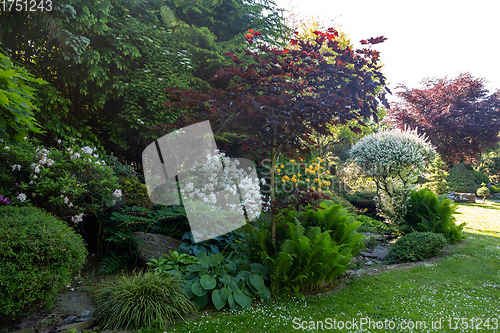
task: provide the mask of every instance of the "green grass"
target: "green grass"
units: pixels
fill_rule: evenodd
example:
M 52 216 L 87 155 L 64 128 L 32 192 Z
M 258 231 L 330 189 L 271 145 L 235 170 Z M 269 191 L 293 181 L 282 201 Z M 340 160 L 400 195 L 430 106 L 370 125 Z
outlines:
M 340 291 L 324 295 L 308 296 L 305 301 L 284 297 L 260 304 L 247 311 L 226 312 L 217 314 L 203 313 L 198 317 L 170 328 L 167 332 L 286 332 L 303 331 L 316 332 L 322 329 L 296 329 L 299 322 L 306 322 L 305 326 L 318 327 L 323 320 L 323 325 L 333 324 L 333 320 L 359 324 L 357 329 L 330 330 L 326 325 L 324 331 L 352 332 L 500 332 L 500 215 L 498 211 L 500 204 L 488 202 L 487 204 L 463 204 L 458 207 L 457 223 L 467 222 L 466 230 L 467 236 L 464 241 L 450 248 L 449 252 L 443 260 L 435 261 L 405 269 L 391 270 L 371 276 L 365 276 L 352 280 Z M 377 329 L 373 327 L 376 321 L 384 325 L 384 321 L 389 325 L 396 324 L 396 329 Z M 403 323 L 410 325 L 427 325 L 426 329 L 419 328 L 405 329 L 397 326 Z M 471 323 L 479 329 L 475 330 L 464 326 Z M 439 320 L 442 329 L 432 328 L 432 323 L 436 326 Z M 464 318 L 464 323 L 457 323 L 458 318 Z M 490 327 L 484 326 L 488 317 Z M 361 330 L 361 319 L 365 324 Z M 371 319 L 372 326 L 368 327 Z

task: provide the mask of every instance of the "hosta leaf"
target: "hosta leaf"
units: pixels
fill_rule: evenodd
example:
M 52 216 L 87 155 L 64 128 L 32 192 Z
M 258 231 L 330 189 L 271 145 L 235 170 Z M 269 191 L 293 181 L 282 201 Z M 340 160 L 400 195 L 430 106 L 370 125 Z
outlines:
M 191 287 L 191 290 L 195 295 L 200 297 L 207 294 L 208 290 L 204 289 L 200 283 L 200 282 L 196 281 L 198 282 L 194 282 Z
M 235 302 L 245 309 L 249 307 L 250 307 L 252 299 L 248 296 L 243 293 L 243 291 L 239 290 L 233 293 Z
M 249 284 L 253 286 L 257 291 L 262 290 L 265 285 L 263 278 L 260 275 L 256 274 L 252 274 L 248 279 Z
M 227 301 L 227 300 L 232 294 L 231 290 L 229 288 L 225 287 L 224 287 L 220 289 L 220 296 L 223 301 Z
M 221 310 L 226 304 L 226 301 L 222 299 L 219 289 L 215 289 L 212 293 L 212 301 L 217 310 Z
M 235 310 L 236 309 L 236 305 L 233 294 L 231 294 L 230 296 L 229 294 L 228 300 L 227 300 L 231 310 Z
M 216 287 L 217 283 L 216 279 L 213 278 L 206 274 L 201 277 L 200 282 L 201 285 L 204 289 L 209 290 L 213 289 Z

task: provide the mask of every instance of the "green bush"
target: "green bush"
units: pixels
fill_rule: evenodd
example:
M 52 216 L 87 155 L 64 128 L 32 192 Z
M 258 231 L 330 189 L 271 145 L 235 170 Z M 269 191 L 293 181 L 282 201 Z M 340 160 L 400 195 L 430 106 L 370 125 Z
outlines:
M 0 322 L 4 322 L 8 319 L 13 319 L 25 315 L 32 309 L 36 309 L 45 304 L 50 304 L 55 295 L 71 281 L 71 275 L 82 267 L 87 253 L 82 237 L 78 235 L 68 226 L 63 222 L 48 214 L 34 207 L 20 207 L 6 206 L 0 208 L 0 295 Z
M 365 214 L 369 214 L 375 216 L 377 211 L 376 203 L 374 199 L 377 193 L 370 191 L 356 191 L 353 193 L 347 193 L 346 196 L 347 200 L 356 208 L 365 210 Z
M 118 183 L 122 191 L 122 204 L 125 206 L 137 206 L 147 208 L 152 208 L 152 203 L 148 194 L 146 185 L 142 183 L 135 177 L 118 177 Z
M 487 157 L 483 158 L 478 168 L 478 171 L 480 171 L 487 175 L 491 180 L 496 182 L 500 181 L 500 156 L 496 156 L 498 157 Z
M 440 251 L 447 243 L 446 239 L 443 235 L 430 232 L 413 232 L 402 237 L 397 240 L 390 250 L 389 254 L 386 259 L 388 263 L 394 263 L 425 260 L 439 255 Z
M 157 260 L 150 260 L 149 265 L 159 272 L 178 275 L 185 281 L 184 290 L 197 306 L 201 310 L 211 302 L 218 311 L 227 306 L 233 311 L 239 306 L 245 309 L 250 307 L 253 299 L 257 296 L 264 300 L 270 299 L 270 293 L 264 281 L 269 279 L 267 268 L 261 264 L 252 262 L 237 252 L 228 255 L 216 254 L 208 255 L 199 251 L 195 257 L 187 254 L 180 254 L 173 250 L 170 256 Z
M 177 318 L 182 318 L 191 313 L 195 312 L 195 308 L 181 286 L 181 280 L 176 276 L 170 274 L 166 275 L 148 272 L 130 276 L 122 275 L 100 291 L 98 295 L 97 306 L 94 315 L 94 323 L 100 325 L 100 329 L 109 329 L 113 330 L 128 329 L 134 330 L 156 326 L 163 330 L 174 324 Z
M 455 243 L 463 238 L 463 234 L 462 230 L 465 224 L 455 225 L 455 218 L 453 215 L 457 207 L 450 199 L 438 198 L 432 191 L 425 189 L 421 190 L 412 192 L 409 199 L 410 203 L 407 213 L 404 218 L 404 223 L 398 228 L 404 233 L 409 233 L 414 231 L 439 233 L 444 235 L 447 240 L 451 243 Z
M 358 229 L 357 228 L 358 232 L 368 232 L 373 233 L 386 234 L 390 233 L 394 230 L 385 223 L 381 221 L 377 220 L 365 215 L 358 215 L 356 218 L 357 221 L 362 223 Z
M 490 187 L 490 192 L 495 193 L 500 193 L 500 186 L 492 185 Z
M 448 183 L 449 189 L 451 191 L 462 193 L 475 193 L 477 188 L 480 187 L 481 183 L 471 171 L 467 169 L 463 162 L 455 165 L 450 169 L 448 177 L 446 179 Z
M 437 156 L 433 162 L 428 165 L 428 170 L 429 176 L 428 174 L 427 181 L 420 188 L 426 188 L 430 190 L 437 195 L 443 194 L 447 192 L 449 188 L 448 181 L 447 183 L 446 177 L 450 174 L 444 169 L 445 165 L 440 156 Z
M 474 170 L 470 170 L 470 171 L 476 178 L 479 183 L 484 183 L 486 184 L 490 182 L 490 181 L 489 177 L 482 172 L 480 171 Z
M 340 205 L 347 210 L 347 212 L 353 215 L 356 215 L 356 210 L 353 204 L 347 199 L 333 191 L 331 195 L 330 193 L 327 198 L 328 200 L 329 201 L 335 204 Z
M 260 262 L 269 268 L 271 280 L 271 288 L 273 292 L 288 291 L 293 290 L 297 293 L 301 291 L 312 290 L 326 286 L 346 270 L 348 264 L 362 245 L 363 235 L 357 233 L 356 229 L 360 223 L 355 221 L 340 205 L 328 205 L 328 203 L 322 203 L 319 209 L 309 206 L 303 211 L 298 212 L 291 210 L 286 211 L 276 217 L 276 244 L 273 244 L 271 237 L 271 224 L 269 220 L 261 219 L 261 224 L 254 228 L 247 228 L 247 250 L 251 259 Z

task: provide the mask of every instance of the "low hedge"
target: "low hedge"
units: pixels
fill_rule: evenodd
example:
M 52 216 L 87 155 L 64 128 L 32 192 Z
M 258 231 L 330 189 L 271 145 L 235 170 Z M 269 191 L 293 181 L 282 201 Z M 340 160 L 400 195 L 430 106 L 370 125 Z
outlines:
M 74 232 L 66 223 L 34 207 L 19 207 L 5 206 L 0 208 L 0 296 L 0 322 L 4 323 L 28 314 L 32 311 L 51 304 L 58 292 L 71 281 L 71 275 L 82 267 L 87 255 L 87 251 L 82 237 Z

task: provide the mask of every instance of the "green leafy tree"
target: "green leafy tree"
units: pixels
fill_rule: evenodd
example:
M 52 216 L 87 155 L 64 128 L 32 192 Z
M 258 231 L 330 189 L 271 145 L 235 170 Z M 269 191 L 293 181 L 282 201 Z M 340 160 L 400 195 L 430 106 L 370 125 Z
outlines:
M 22 141 L 25 136 L 27 136 L 29 131 L 37 133 L 41 133 L 41 127 L 34 117 L 33 112 L 36 108 L 32 101 L 35 89 L 30 85 L 37 84 L 44 84 L 43 80 L 35 78 L 22 68 L 14 65 L 8 56 L 0 53 L 0 138 L 6 142 L 15 141 Z
M 39 138 L 46 144 L 53 144 L 56 139 L 68 139 L 73 137 L 87 144 L 101 145 L 127 161 L 139 161 L 143 149 L 157 134 L 148 129 L 160 123 L 172 123 L 177 115 L 166 114 L 162 105 L 165 99 L 164 90 L 167 86 L 207 89 L 211 86 L 207 81 L 216 70 L 230 62 L 222 54 L 227 48 L 244 50 L 245 43 L 243 36 L 249 24 L 268 30 L 271 37 L 274 32 L 273 25 L 279 29 L 279 14 L 270 10 L 274 3 L 255 1 L 242 3 L 235 1 L 174 1 L 153 0 L 149 1 L 107 0 L 76 1 L 62 0 L 54 4 L 52 12 L 0 12 L 0 38 L 12 59 L 48 82 L 37 96 L 39 109 L 35 116 L 47 131 L 47 135 Z
M 485 201 L 486 197 L 490 195 L 490 190 L 485 185 L 485 183 L 482 183 L 482 187 L 478 188 L 476 192 L 478 196 L 483 197 L 483 203 L 485 203 Z

